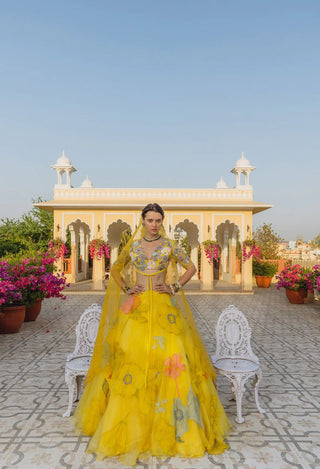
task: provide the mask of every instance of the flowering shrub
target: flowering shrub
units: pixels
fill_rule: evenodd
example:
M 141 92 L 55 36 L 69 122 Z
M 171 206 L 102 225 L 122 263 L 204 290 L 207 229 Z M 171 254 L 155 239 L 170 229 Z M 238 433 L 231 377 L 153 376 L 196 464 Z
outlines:
M 302 267 L 298 264 L 294 265 L 288 264 L 285 269 L 281 271 L 279 275 L 276 275 L 276 279 L 278 280 L 277 289 L 284 288 L 291 290 L 295 290 L 296 291 L 303 288 L 307 288 L 307 284 L 306 275 L 307 275 Z
M 320 291 L 320 265 L 314 265 L 311 272 L 306 274 L 306 278 L 307 286 L 309 290 L 313 291 L 315 290 Z
M 217 261 L 219 260 L 220 252 L 219 247 L 217 243 L 213 241 L 208 240 L 203 242 L 204 251 L 210 265 L 211 263 L 212 265 L 213 261 Z
M 258 260 L 256 261 L 260 261 L 261 257 L 261 252 L 259 246 L 258 246 L 251 241 L 248 240 L 243 242 L 242 249 L 242 257 L 244 262 L 252 257 L 252 258 Z
M 48 245 L 49 247 L 48 252 L 56 259 L 63 258 L 63 259 L 67 256 L 69 252 L 65 244 L 61 239 L 57 238 L 52 240 L 51 240 Z
M 38 299 L 54 297 L 65 299 L 66 298 L 62 293 L 65 287 L 70 285 L 66 281 L 64 274 L 54 273 L 54 263 L 56 258 L 51 256 L 50 248 L 43 256 L 40 252 L 36 257 L 23 259 L 20 263 L 10 263 L 6 260 L 0 261 L 0 305 L 23 304 L 30 306 Z
M 103 258 L 109 258 L 110 256 L 110 249 L 108 245 L 104 240 L 100 239 L 93 239 L 89 245 L 89 251 L 91 259 L 97 259 L 99 260 Z

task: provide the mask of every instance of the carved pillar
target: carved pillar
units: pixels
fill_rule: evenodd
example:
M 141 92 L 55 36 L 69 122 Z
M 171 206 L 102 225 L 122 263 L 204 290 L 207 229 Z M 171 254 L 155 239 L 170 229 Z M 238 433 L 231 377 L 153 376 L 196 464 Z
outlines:
M 116 260 L 118 256 L 118 246 L 111 246 L 110 251 L 110 270 L 113 264 Z
M 231 264 L 231 283 L 234 284 L 236 283 L 236 265 L 237 261 L 236 252 L 236 245 L 237 241 L 236 230 L 234 230 L 231 242 L 230 258 Z
M 69 228 L 70 229 L 71 237 L 71 275 L 70 282 L 72 283 L 76 283 L 78 276 L 78 235 L 75 231 L 73 226 L 71 224 Z
M 214 289 L 213 284 L 213 266 L 209 264 L 208 260 L 205 254 L 203 245 L 201 243 L 201 276 L 200 289 L 203 290 L 212 290 Z
M 196 246 L 191 249 L 191 260 L 194 264 L 197 270 L 197 271 L 193 277 L 192 276 L 192 280 L 197 280 L 198 278 L 198 246 Z
M 228 252 L 229 236 L 229 232 L 226 228 L 223 234 L 223 243 L 221 256 L 222 272 L 221 272 L 223 280 L 227 280 L 228 274 L 227 276 L 228 268 Z
M 81 265 L 81 269 L 78 269 L 81 271 L 82 277 L 86 278 L 85 277 L 85 265 L 86 261 L 85 242 L 85 234 L 83 228 L 80 228 L 79 237 L 80 251 Z
M 242 258 L 242 266 L 241 285 L 243 290 L 248 291 L 252 291 L 252 256 L 251 258 L 244 261 Z
M 88 232 L 85 236 L 85 273 L 85 278 L 88 279 L 89 279 L 90 276 L 89 271 L 89 248 L 90 239 L 89 234 Z
M 99 259 L 94 258 L 93 261 L 92 285 L 92 289 L 97 290 L 104 290 L 105 288 L 104 282 L 105 272 L 105 258 Z

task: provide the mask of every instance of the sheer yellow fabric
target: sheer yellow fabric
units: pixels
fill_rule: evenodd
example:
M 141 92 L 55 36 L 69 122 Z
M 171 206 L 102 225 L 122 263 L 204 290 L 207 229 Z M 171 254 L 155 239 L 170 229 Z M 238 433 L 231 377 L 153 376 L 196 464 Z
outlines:
M 156 265 L 162 265 L 168 253 L 167 269 L 153 272 L 137 270 L 132 260 L 136 254 L 137 243 L 144 235 L 141 223 L 112 268 L 103 308 L 96 342 L 83 393 L 73 419 L 77 432 L 92 436 L 88 451 L 96 454 L 98 459 L 117 455 L 124 464 L 135 465 L 137 458 L 143 459 L 152 455 L 162 457 L 170 456 L 195 457 L 208 453 L 221 453 L 228 447 L 225 442 L 230 426 L 214 386 L 215 374 L 208 355 L 197 329 L 184 293 L 180 292 L 173 297 L 154 291 L 153 286 L 163 276 L 170 285 L 178 280 L 176 264 L 177 259 L 186 269 L 193 265 L 188 257 L 184 257 L 174 242 L 169 239 L 153 258 L 161 260 Z M 135 285 L 137 274 L 145 286 L 145 291 L 139 295 L 128 296 L 121 293 L 121 279 L 129 286 Z M 168 239 L 162 229 L 162 238 Z M 170 245 L 170 254 L 166 248 Z

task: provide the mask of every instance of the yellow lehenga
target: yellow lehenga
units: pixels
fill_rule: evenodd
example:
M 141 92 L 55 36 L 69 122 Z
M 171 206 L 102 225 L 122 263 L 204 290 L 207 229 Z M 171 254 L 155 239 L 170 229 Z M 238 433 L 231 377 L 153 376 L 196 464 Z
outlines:
M 188 256 L 175 243 L 164 236 L 149 260 L 144 254 L 139 237 L 140 226 L 113 266 L 104 304 L 96 343 L 84 390 L 73 419 L 77 432 L 92 436 L 87 452 L 96 453 L 97 459 L 116 456 L 124 463 L 134 465 L 137 460 L 155 456 L 201 457 L 205 452 L 219 454 L 229 447 L 225 442 L 230 426 L 214 385 L 215 373 L 201 338 L 194 323 L 190 309 L 183 292 L 172 296 L 154 291 L 153 286 L 166 280 L 170 284 L 177 276 L 176 260 L 186 269 L 192 264 Z M 143 283 L 145 290 L 142 294 L 129 296 L 120 294 L 120 283 L 122 277 L 127 284 Z

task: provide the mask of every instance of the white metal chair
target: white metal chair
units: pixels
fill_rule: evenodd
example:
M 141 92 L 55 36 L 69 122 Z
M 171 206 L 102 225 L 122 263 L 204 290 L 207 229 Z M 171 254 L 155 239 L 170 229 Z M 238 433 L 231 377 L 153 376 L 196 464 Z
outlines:
M 221 314 L 218 320 L 216 331 L 216 352 L 211 358 L 214 367 L 217 373 L 223 375 L 231 382 L 233 394 L 236 400 L 237 408 L 237 415 L 236 420 L 239 424 L 244 422 L 242 415 L 242 398 L 245 391 L 245 383 L 250 377 L 255 376 L 254 384 L 255 392 L 255 400 L 257 408 L 260 413 L 266 413 L 260 406 L 258 399 L 258 389 L 262 374 L 257 356 L 253 354 L 250 343 L 251 333 L 251 329 L 243 313 L 233 305 L 229 305 Z
M 82 384 L 89 367 L 97 334 L 101 313 L 101 307 L 95 303 L 88 307 L 81 316 L 76 327 L 76 345 L 74 351 L 68 355 L 65 367 L 65 379 L 69 392 L 69 398 L 68 409 L 63 415 L 63 417 L 69 417 L 71 414 L 73 402 L 77 401 L 80 396 Z

